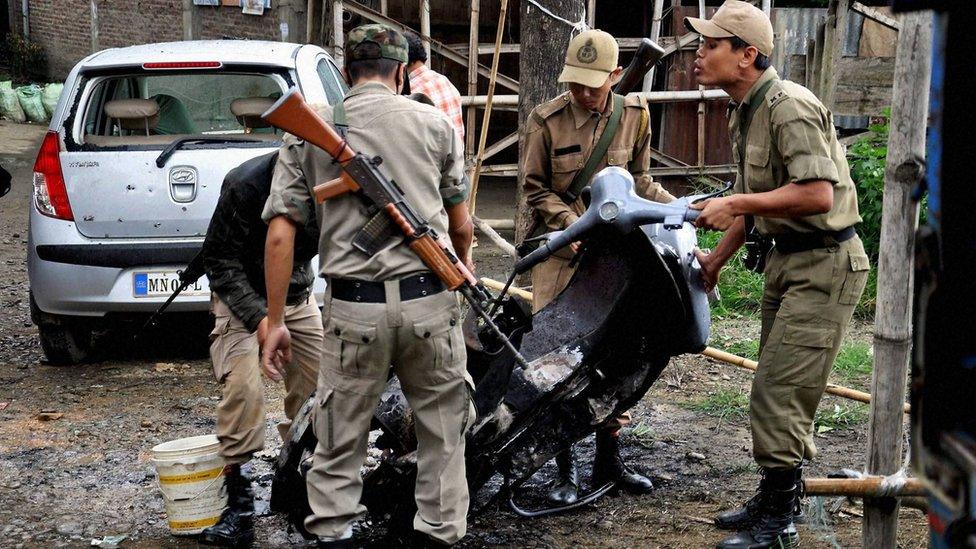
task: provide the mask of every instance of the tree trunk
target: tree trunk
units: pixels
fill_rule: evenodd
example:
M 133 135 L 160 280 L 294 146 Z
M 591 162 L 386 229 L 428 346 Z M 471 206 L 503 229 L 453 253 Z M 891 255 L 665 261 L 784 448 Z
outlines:
M 557 95 L 560 89 L 557 79 L 562 69 L 566 49 L 572 33 L 572 27 L 545 14 L 530 2 L 522 2 L 520 8 L 520 38 L 521 50 L 519 62 L 519 128 L 524 128 L 533 108 Z M 569 21 L 579 21 L 584 11 L 584 0 L 547 0 L 544 5 L 554 14 Z M 522 173 L 519 173 L 516 200 L 518 207 L 516 222 L 516 242 L 523 240 L 531 219 L 530 212 L 525 202 Z M 520 132 L 519 150 L 522 151 L 524 136 Z
M 867 474 L 890 475 L 901 467 L 906 383 L 911 350 L 914 239 L 918 218 L 918 206 L 910 195 L 923 175 L 931 61 L 932 16 L 930 12 L 915 12 L 902 15 L 902 26 L 899 34 L 884 190 L 881 241 L 879 256 L 877 303 L 874 340 L 875 352 L 867 462 Z M 864 547 L 896 547 L 898 507 L 897 500 L 890 499 L 866 500 L 862 538 Z

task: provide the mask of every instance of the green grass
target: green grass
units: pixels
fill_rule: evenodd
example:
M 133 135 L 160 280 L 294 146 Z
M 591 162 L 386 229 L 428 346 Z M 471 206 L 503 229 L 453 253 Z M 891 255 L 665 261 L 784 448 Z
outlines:
M 713 317 L 744 316 L 755 316 L 759 313 L 762 299 L 763 287 L 763 276 L 748 270 L 742 265 L 741 259 L 744 249 L 740 249 L 727 263 L 720 276 L 718 287 L 720 299 L 717 303 L 713 303 L 711 308 Z M 714 249 L 723 233 L 714 231 L 701 231 L 698 235 L 698 247 L 704 249 Z
M 681 405 L 687 409 L 724 419 L 729 418 L 744 418 L 748 413 L 749 398 L 748 393 L 740 389 L 723 388 L 709 395 L 702 400 L 686 403 Z
M 762 301 L 764 279 L 763 275 L 750 271 L 743 266 L 741 257 L 744 253 L 744 247 L 731 258 L 723 269 L 718 284 L 720 301 L 711 304 L 712 319 L 719 319 L 727 317 L 758 317 Z M 855 314 L 857 318 L 870 320 L 874 316 L 877 288 L 877 271 L 876 262 L 872 260 L 872 265 L 863 294 L 855 309 Z M 723 233 L 715 231 L 698 231 L 698 247 L 704 249 L 714 249 Z
M 823 406 L 819 408 L 815 416 L 814 423 L 815 433 L 822 434 L 834 430 L 852 428 L 866 421 L 869 416 L 869 410 L 867 405 L 859 403 L 852 404 L 835 404 L 832 406 Z
M 753 339 L 747 339 L 745 340 L 725 342 L 720 344 L 723 350 L 729 353 L 743 357 L 751 360 L 758 361 L 759 355 L 759 340 Z
M 870 376 L 873 368 L 873 354 L 871 345 L 866 343 L 856 342 L 851 342 L 843 345 L 840 350 L 834 364 L 833 371 L 841 378 L 847 381 L 859 381 L 863 380 L 865 376 Z

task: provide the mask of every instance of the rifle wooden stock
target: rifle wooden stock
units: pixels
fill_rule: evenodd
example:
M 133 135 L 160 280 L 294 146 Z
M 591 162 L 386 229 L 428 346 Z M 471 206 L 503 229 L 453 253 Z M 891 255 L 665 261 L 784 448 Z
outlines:
M 337 196 L 350 192 L 356 192 L 360 187 L 356 182 L 344 172 L 341 176 L 335 179 L 316 185 L 313 190 L 314 195 L 316 202 L 320 203 Z
M 440 244 L 432 238 L 430 234 L 426 234 L 422 237 L 410 240 L 408 246 L 445 285 L 450 290 L 456 290 L 464 284 L 465 278 L 458 270 L 455 264 L 451 263 Z
M 650 69 L 663 55 L 664 51 L 658 44 L 647 38 L 643 38 L 633 58 L 614 89 L 615 93 L 623 95 L 636 91 L 638 84 L 642 82 L 645 75 Z
M 308 105 L 299 91 L 293 87 L 263 114 L 262 118 L 272 125 L 322 149 L 333 157 L 340 165 L 344 165 L 354 157 L 354 153 L 348 146 L 345 140 Z M 358 184 L 344 172 L 339 178 L 316 186 L 314 194 L 318 202 L 349 192 L 353 192 L 359 189 Z

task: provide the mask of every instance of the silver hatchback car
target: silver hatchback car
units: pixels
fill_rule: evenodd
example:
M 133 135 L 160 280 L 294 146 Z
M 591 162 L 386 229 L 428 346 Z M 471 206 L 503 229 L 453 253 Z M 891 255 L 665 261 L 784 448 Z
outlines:
M 103 319 L 116 317 L 143 318 L 157 308 L 179 284 L 178 275 L 200 249 L 226 173 L 244 161 L 277 150 L 281 136 L 260 119 L 260 110 L 295 85 L 310 102 L 334 104 L 345 93 L 345 85 L 331 57 L 318 46 L 258 41 L 224 40 L 151 44 L 101 51 L 82 60 L 70 72 L 34 167 L 28 253 L 31 310 L 46 358 L 56 364 L 76 363 L 88 357 L 94 331 Z M 171 306 L 173 312 L 207 311 L 210 293 L 205 277 L 186 290 Z M 322 281 L 317 282 L 316 294 L 323 290 Z

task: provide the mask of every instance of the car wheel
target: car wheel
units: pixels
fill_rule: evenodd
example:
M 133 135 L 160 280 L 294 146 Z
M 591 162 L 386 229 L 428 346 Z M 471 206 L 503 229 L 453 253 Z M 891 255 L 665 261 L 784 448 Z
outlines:
M 30 303 L 32 321 L 38 326 L 40 343 L 45 356 L 51 365 L 71 365 L 83 362 L 88 358 L 91 350 L 92 330 L 73 319 L 46 313 L 40 310 L 31 294 L 29 299 Z

